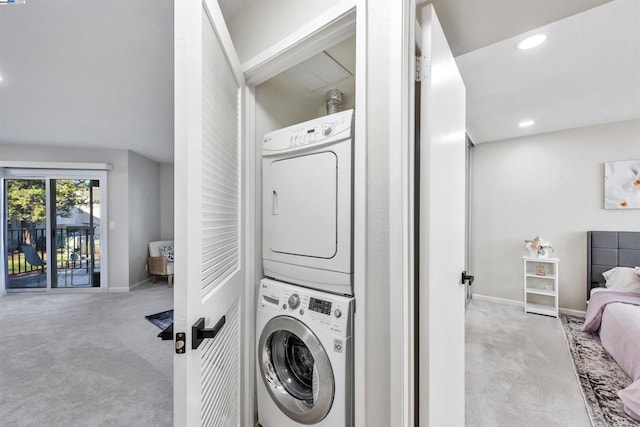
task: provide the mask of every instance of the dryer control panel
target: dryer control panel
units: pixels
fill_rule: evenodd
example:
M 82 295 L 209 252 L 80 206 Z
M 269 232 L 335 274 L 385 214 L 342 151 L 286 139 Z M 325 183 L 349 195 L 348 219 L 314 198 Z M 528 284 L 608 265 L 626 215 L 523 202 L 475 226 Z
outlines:
M 345 111 L 326 116 L 282 129 L 264 135 L 262 152 L 263 156 L 312 147 L 350 138 L 352 135 L 353 110 Z

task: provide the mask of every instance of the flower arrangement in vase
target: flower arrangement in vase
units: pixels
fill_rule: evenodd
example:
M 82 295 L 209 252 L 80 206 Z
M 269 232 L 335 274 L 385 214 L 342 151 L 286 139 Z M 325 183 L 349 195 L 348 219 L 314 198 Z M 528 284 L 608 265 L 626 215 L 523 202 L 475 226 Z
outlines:
M 554 251 L 549 241 L 540 238 L 537 235 L 534 239 L 530 240 L 525 240 L 525 247 L 529 252 L 530 257 L 548 258 L 550 251 Z

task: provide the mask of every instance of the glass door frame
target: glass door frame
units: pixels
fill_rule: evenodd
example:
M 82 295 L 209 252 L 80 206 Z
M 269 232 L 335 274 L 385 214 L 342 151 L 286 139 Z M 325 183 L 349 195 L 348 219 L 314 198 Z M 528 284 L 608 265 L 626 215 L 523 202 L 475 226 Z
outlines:
M 106 171 L 96 170 L 64 169 L 0 168 L 0 199 L 1 209 L 0 218 L 2 222 L 0 229 L 0 248 L 2 256 L 0 260 L 0 276 L 3 280 L 0 284 L 0 296 L 8 292 L 70 292 L 106 290 L 108 282 L 108 242 L 107 238 L 108 232 L 108 218 L 107 175 Z M 47 254 L 51 254 L 54 243 L 51 238 L 51 232 L 50 179 L 72 179 L 95 180 L 99 181 L 100 191 L 100 243 L 101 247 L 100 256 L 100 286 L 80 288 L 52 287 L 51 269 L 47 267 L 46 288 L 19 289 L 8 289 L 8 262 L 5 241 L 8 234 L 6 218 L 7 206 L 7 194 L 5 194 L 6 180 L 11 179 L 45 179 L 46 203 L 46 227 L 47 233 L 46 246 Z
M 6 217 L 6 206 L 5 183 L 5 168 L 0 166 L 0 297 L 6 295 L 6 284 L 8 280 L 8 272 L 6 266 L 8 261 L 7 258 L 7 253 L 5 249 L 5 243 L 7 223 Z

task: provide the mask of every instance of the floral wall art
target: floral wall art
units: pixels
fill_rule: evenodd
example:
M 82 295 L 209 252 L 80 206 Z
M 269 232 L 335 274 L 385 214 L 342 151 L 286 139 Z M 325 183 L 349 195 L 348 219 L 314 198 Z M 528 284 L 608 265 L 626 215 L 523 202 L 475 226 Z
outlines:
M 640 209 L 640 160 L 628 160 L 624 161 L 617 161 L 605 162 L 605 174 L 604 205 L 604 209 Z

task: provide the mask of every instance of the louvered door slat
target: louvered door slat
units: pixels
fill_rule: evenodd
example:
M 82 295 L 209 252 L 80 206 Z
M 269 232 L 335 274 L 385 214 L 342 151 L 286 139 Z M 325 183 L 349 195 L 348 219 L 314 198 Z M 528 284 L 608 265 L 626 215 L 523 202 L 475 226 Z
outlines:
M 202 381 L 201 385 L 202 407 L 202 426 L 222 426 L 233 425 L 238 416 L 236 411 L 240 391 L 238 378 L 240 373 L 239 342 L 240 331 L 239 310 L 240 304 L 236 301 L 226 315 L 226 322 L 216 338 L 207 342 L 202 351 Z
M 227 59 L 219 45 L 217 37 L 211 25 L 207 22 L 202 22 L 205 28 L 203 44 L 204 55 L 203 62 L 203 102 L 202 183 L 202 293 L 210 293 L 238 268 L 240 244 L 229 245 L 230 240 L 240 241 L 240 211 L 239 154 L 238 91 L 234 76 L 230 69 L 223 69 L 218 65 Z

